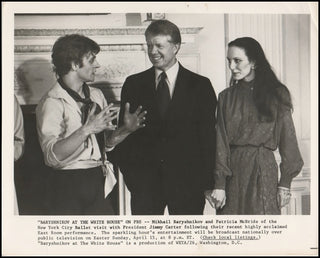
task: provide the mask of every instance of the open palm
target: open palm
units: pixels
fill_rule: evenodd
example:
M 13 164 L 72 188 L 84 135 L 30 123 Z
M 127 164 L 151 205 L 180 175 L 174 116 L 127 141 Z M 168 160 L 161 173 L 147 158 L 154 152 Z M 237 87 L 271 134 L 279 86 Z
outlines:
M 135 112 L 131 113 L 129 112 L 130 106 L 130 104 L 126 102 L 124 116 L 124 120 L 123 120 L 125 128 L 129 131 L 132 132 L 136 131 L 136 130 L 145 126 L 144 122 L 145 120 L 145 116 L 147 112 L 148 111 L 143 111 L 142 113 L 142 106 L 139 106 L 136 110 Z

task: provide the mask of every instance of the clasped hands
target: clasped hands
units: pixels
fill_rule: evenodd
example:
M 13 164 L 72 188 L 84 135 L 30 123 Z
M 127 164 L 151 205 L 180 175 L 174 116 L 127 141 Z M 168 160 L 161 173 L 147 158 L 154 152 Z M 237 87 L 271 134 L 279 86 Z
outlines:
M 102 112 L 95 115 L 96 103 L 94 103 L 88 115 L 88 118 L 85 124 L 86 127 L 89 128 L 90 133 L 98 133 L 104 130 L 113 130 L 117 129 L 117 125 L 113 125 L 111 122 L 118 117 L 119 112 L 119 108 L 113 106 L 113 102 L 100 111 Z M 145 120 L 146 111 L 142 112 L 142 108 L 140 105 L 135 112 L 131 113 L 129 111 L 131 105 L 127 102 L 125 106 L 124 117 L 124 122 L 123 126 L 129 133 L 136 131 L 136 130 L 145 126 L 144 122 Z
M 206 198 L 209 202 L 212 207 L 216 209 L 223 208 L 226 202 L 226 197 L 225 190 L 221 189 L 215 189 L 213 190 L 209 190 L 205 191 L 205 196 Z M 290 201 L 291 196 L 290 189 L 283 187 L 279 186 L 277 192 L 277 203 L 279 208 L 281 208 L 287 205 Z
M 216 209 L 223 208 L 226 202 L 226 197 L 225 190 L 221 189 L 215 189 L 213 190 L 209 190 L 205 191 L 205 196 L 206 198 L 209 202 L 212 207 Z

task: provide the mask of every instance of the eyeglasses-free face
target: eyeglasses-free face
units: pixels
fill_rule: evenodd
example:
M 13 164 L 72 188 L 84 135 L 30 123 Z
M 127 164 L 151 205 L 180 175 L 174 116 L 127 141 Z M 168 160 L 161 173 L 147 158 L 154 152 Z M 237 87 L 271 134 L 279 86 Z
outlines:
M 254 79 L 255 77 L 255 72 L 254 70 L 255 64 L 249 60 L 244 50 L 244 49 L 234 46 L 232 46 L 228 48 L 227 57 L 229 68 L 231 71 L 233 80 L 239 80 L 243 79 L 246 81 L 250 81 Z
M 146 39 L 148 48 L 148 55 L 150 60 L 154 67 L 155 67 L 163 71 L 166 71 L 174 65 L 176 61 L 176 55 L 179 49 L 180 45 L 181 44 L 176 44 L 172 43 L 171 38 L 171 36 L 167 35 L 148 35 Z

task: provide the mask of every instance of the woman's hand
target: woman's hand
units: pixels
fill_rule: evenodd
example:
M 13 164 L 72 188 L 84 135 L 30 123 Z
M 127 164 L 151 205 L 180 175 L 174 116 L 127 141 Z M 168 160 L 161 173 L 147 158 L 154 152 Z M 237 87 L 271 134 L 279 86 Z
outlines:
M 214 200 L 212 196 L 212 192 L 214 191 L 211 190 L 206 190 L 204 193 L 205 197 L 213 208 L 215 208 L 215 204 Z
M 279 187 L 277 193 L 277 199 L 278 207 L 281 208 L 287 205 L 288 204 L 289 204 L 291 196 L 290 189 L 286 188 Z
M 144 122 L 145 120 L 145 116 L 147 112 L 148 111 L 141 112 L 142 108 L 142 106 L 139 106 L 136 110 L 135 112 L 131 113 L 129 112 L 130 106 L 130 104 L 126 102 L 125 107 L 123 122 L 123 125 L 128 132 L 131 133 L 135 131 L 140 128 L 144 127 L 145 126 Z
M 226 197 L 225 190 L 221 189 L 214 189 L 213 191 L 209 190 L 205 191 L 205 196 L 206 198 L 209 202 L 212 207 L 216 209 L 223 208 L 226 202 Z
M 95 134 L 100 132 L 104 130 L 114 130 L 116 129 L 116 125 L 112 125 L 111 121 L 117 118 L 118 112 L 119 112 L 118 108 L 114 107 L 113 108 L 113 103 L 107 106 L 103 109 L 101 111 L 99 114 L 95 115 L 96 103 L 93 103 L 93 105 L 88 115 L 88 117 L 86 123 L 85 121 L 84 128 L 86 128 L 86 132 L 89 134 Z

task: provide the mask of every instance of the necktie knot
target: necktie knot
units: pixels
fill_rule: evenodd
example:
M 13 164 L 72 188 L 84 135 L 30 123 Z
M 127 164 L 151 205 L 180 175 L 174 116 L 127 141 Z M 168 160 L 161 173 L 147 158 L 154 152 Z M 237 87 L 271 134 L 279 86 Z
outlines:
M 166 73 L 164 72 L 163 71 L 160 75 L 160 81 L 165 80 L 167 77 Z

